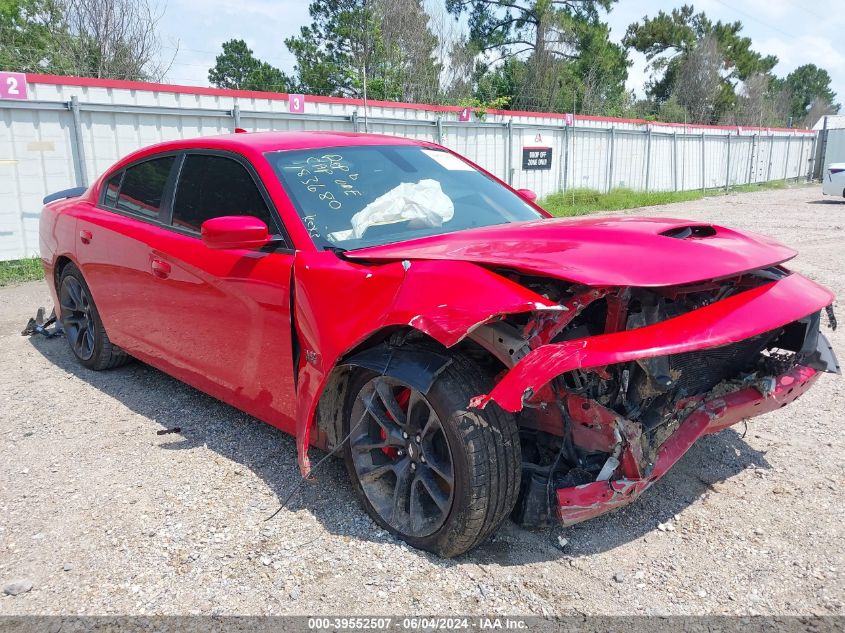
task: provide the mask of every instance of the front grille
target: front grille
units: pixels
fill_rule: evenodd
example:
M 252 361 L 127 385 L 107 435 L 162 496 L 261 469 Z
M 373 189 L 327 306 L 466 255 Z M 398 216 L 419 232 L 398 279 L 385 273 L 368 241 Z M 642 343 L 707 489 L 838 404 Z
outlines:
M 678 395 L 683 397 L 701 394 L 710 390 L 723 380 L 735 377 L 745 370 L 753 369 L 759 355 L 774 338 L 775 333 L 771 332 L 725 346 L 673 355 L 668 358 Z

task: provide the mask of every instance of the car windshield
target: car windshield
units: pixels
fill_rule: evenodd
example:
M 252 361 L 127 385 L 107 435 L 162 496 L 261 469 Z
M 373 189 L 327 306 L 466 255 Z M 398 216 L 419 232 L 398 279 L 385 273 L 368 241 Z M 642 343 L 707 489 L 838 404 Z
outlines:
M 271 152 L 266 155 L 315 243 L 319 246 L 352 249 L 384 244 L 471 228 L 542 218 L 538 211 L 516 194 L 449 152 L 418 146 L 355 146 Z

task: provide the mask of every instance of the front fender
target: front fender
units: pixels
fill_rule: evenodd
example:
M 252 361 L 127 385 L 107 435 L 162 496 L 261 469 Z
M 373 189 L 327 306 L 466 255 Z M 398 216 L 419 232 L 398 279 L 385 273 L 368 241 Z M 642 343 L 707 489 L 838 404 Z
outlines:
M 559 311 L 559 305 L 504 277 L 477 265 L 460 261 L 409 261 L 374 265 L 345 261 L 330 251 L 317 252 L 298 252 L 294 264 L 294 316 L 296 332 L 302 352 L 297 372 L 298 380 L 296 431 L 299 465 L 304 476 L 311 472 L 307 452 L 318 402 L 332 372 L 341 359 L 376 332 L 391 327 L 409 327 L 421 332 L 447 348 L 457 344 L 476 327 L 500 315 L 546 309 Z M 367 362 L 376 363 L 374 355 Z

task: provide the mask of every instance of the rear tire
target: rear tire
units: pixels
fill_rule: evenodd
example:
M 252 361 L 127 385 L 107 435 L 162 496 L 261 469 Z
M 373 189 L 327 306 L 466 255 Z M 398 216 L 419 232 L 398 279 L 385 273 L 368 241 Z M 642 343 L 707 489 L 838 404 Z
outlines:
M 125 364 L 131 358 L 124 351 L 112 344 L 104 328 L 89 288 L 80 271 L 75 265 L 69 263 L 62 270 L 58 285 L 58 295 L 61 308 L 61 321 L 70 349 L 80 364 L 92 370 L 105 370 Z
M 345 462 L 356 493 L 363 507 L 379 525 L 414 547 L 446 557 L 458 556 L 477 546 L 490 536 L 513 509 L 519 492 L 521 473 L 521 450 L 515 418 L 492 403 L 483 410 L 467 410 L 469 398 L 489 391 L 493 383 L 471 359 L 455 353 L 452 362 L 437 377 L 427 394 L 422 394 L 401 381 L 366 370 L 360 370 L 351 380 L 347 405 L 344 414 L 344 437 L 353 429 L 344 447 Z

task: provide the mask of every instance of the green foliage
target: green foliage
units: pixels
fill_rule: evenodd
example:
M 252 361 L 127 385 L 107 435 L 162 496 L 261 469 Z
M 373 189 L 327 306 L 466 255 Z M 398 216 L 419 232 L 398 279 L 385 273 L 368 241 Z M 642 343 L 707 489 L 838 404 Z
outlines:
M 460 99 L 458 105 L 471 108 L 477 119 L 483 121 L 486 117 L 488 110 L 501 110 L 506 108 L 509 104 L 510 100 L 510 96 L 498 96 L 487 101 L 483 101 L 475 97 Z
M 837 95 L 830 88 L 831 78 L 827 71 L 812 64 L 804 64 L 787 75 L 784 83 L 791 96 L 790 113 L 796 124 L 802 121 L 808 113 L 812 104 L 818 98 L 823 99 L 826 103 L 831 105 L 834 113 L 839 113 L 840 104 L 834 104 Z
M 385 100 L 437 102 L 440 95 L 439 77 L 440 67 L 433 56 L 438 41 L 428 28 L 428 16 L 420 0 L 313 0 L 309 7 L 312 24 L 301 28 L 299 37 L 290 37 L 284 42 L 297 59 L 296 69 L 302 90 L 309 93 L 360 98 L 364 93 L 364 80 L 369 98 Z
M 214 86 L 223 88 L 278 92 L 287 92 L 293 89 L 292 81 L 282 71 L 261 60 L 257 59 L 244 40 L 233 39 L 223 43 L 223 52 L 217 56 L 215 66 L 209 70 L 209 80 Z
M 696 13 L 693 5 L 685 5 L 668 13 L 661 11 L 653 18 L 645 17 L 642 21 L 629 25 L 623 40 L 623 44 L 644 54 L 651 65 L 653 74 L 646 87 L 647 94 L 659 104 L 671 97 L 685 63 L 698 44 L 707 37 L 715 38 L 722 61 L 720 72 L 721 76 L 721 85 L 711 120 L 695 122 L 704 123 L 716 122 L 735 107 L 737 98 L 736 91 L 737 84 L 756 74 L 769 73 L 779 60 L 774 56 L 764 56 L 753 50 L 751 39 L 741 35 L 742 23 L 738 21 L 729 23 L 713 22 L 703 13 Z
M 657 113 L 656 120 L 668 122 L 684 123 L 688 121 L 688 114 L 685 108 L 678 101 L 674 95 L 660 105 Z
M 0 68 L 18 71 L 136 80 L 160 80 L 164 72 L 159 59 L 160 43 L 156 28 L 160 16 L 148 0 L 0 0 Z
M 68 36 L 60 23 L 61 15 L 56 6 L 51 0 L 0 0 L 0 69 L 25 72 L 61 73 L 67 64 L 57 41 Z
M 512 108 L 543 111 L 570 111 L 574 108 L 579 113 L 614 112 L 622 109 L 627 100 L 624 84 L 629 63 L 625 49 L 609 40 L 609 27 L 600 21 L 600 11 L 609 11 L 616 0 L 586 0 L 575 2 L 554 2 L 550 0 L 526 0 L 522 2 L 503 2 L 499 0 L 446 0 L 447 10 L 458 19 L 466 13 L 469 27 L 468 45 L 488 63 L 478 63 L 474 80 L 475 97 L 483 100 L 510 95 Z
M 43 265 L 41 259 L 37 257 L 33 257 L 24 259 L 0 262 L 0 286 L 5 286 L 10 284 L 43 279 L 44 275 Z

